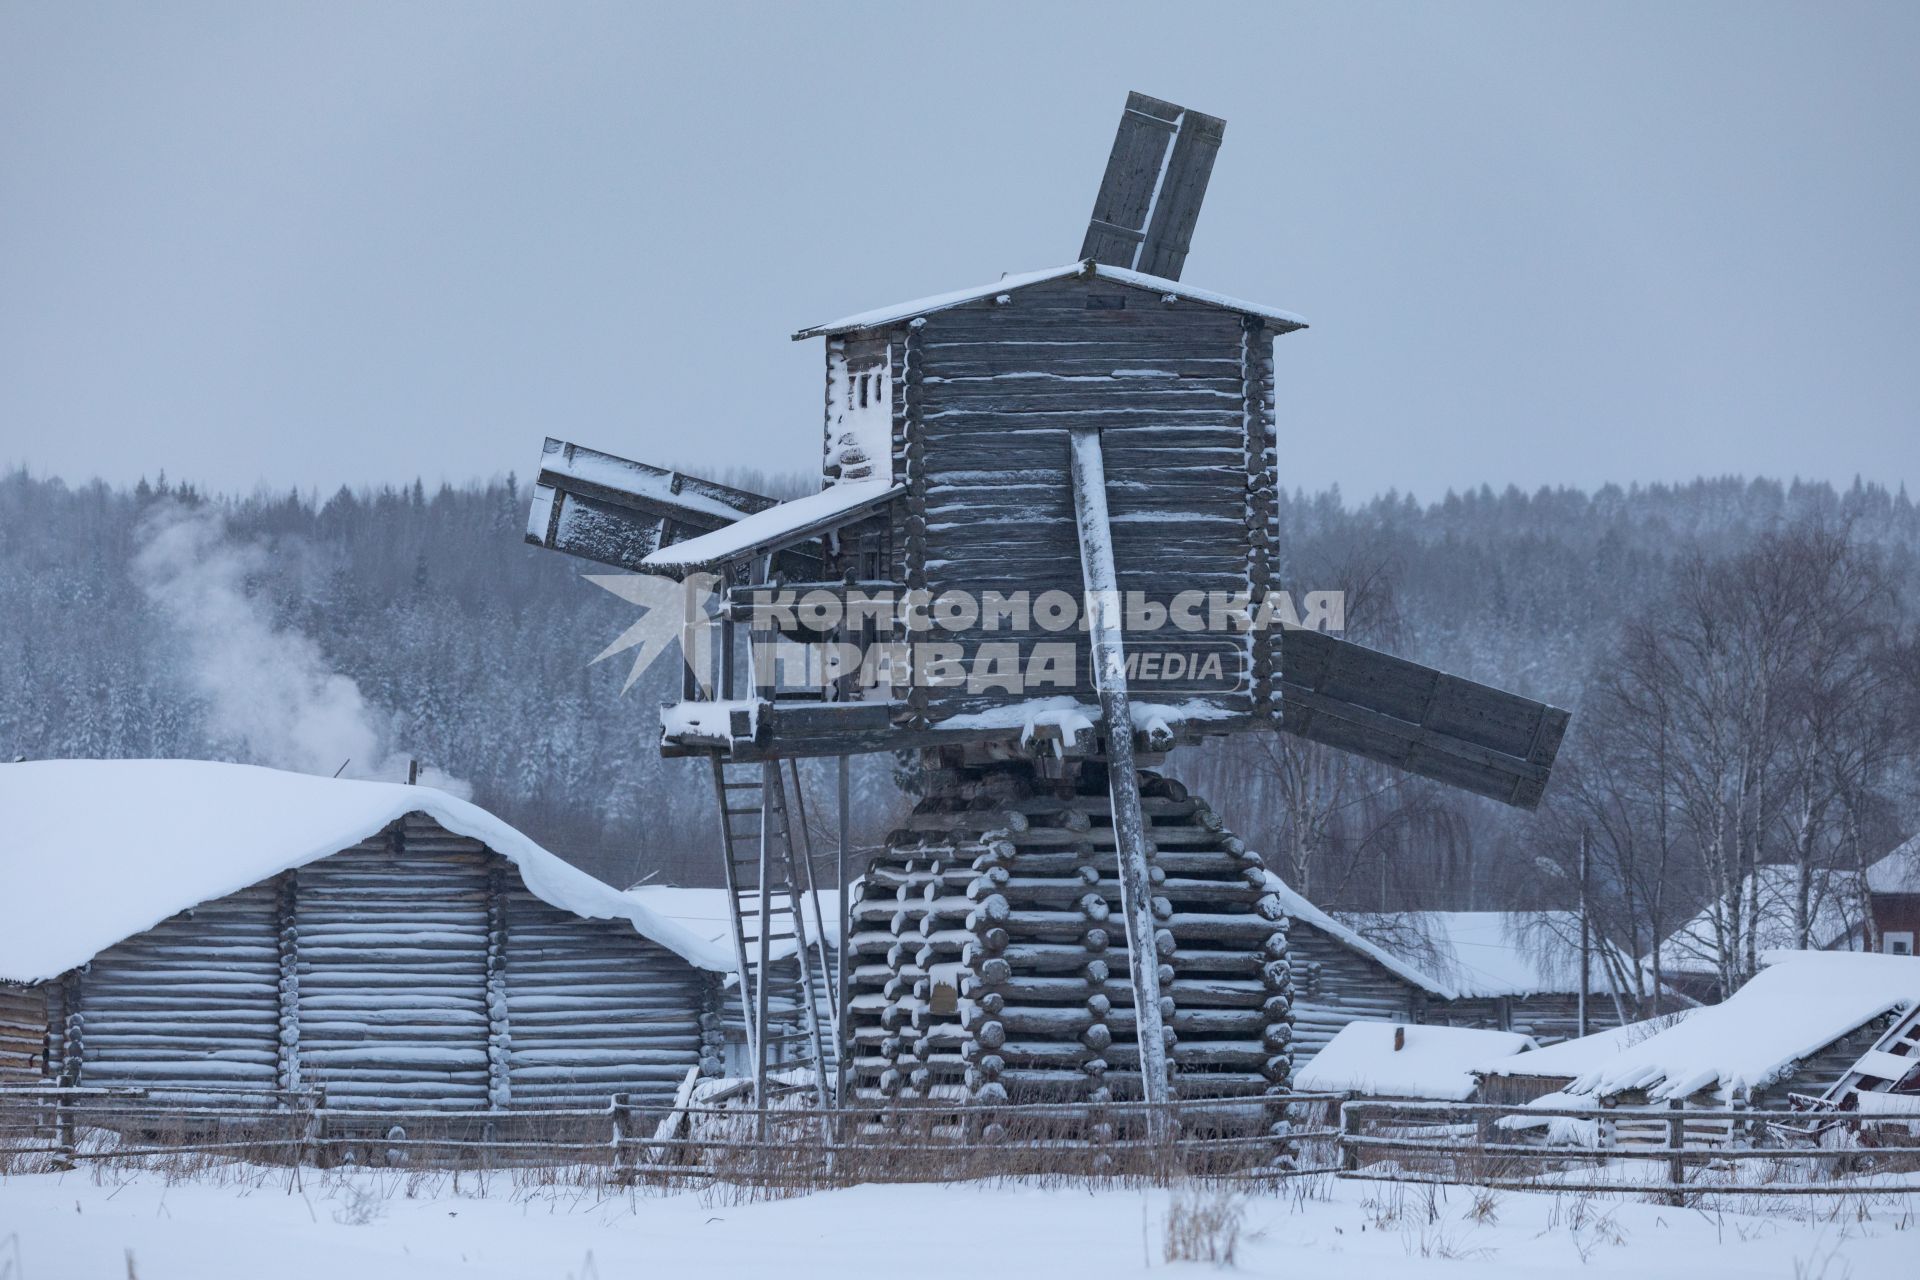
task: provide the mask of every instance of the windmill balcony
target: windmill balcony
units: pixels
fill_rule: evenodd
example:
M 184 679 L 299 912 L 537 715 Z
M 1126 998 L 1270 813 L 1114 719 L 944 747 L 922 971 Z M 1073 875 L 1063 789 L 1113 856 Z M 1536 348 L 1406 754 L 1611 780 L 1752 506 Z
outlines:
M 884 735 L 896 711 L 895 680 L 905 678 L 904 664 L 896 665 L 888 643 L 894 635 L 894 603 L 904 597 L 904 584 L 886 580 L 789 582 L 732 588 L 685 626 L 682 642 L 692 658 L 684 669 L 682 701 L 663 709 L 663 748 L 668 755 L 725 753 L 741 759 L 766 755 L 837 754 L 840 734 Z M 772 745 L 775 724 L 781 725 L 780 745 Z

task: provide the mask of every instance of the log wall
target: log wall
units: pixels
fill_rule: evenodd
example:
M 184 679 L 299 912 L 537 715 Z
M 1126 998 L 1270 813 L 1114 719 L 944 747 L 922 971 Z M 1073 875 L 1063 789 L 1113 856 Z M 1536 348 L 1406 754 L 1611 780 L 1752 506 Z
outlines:
M 1296 923 L 1289 935 L 1294 981 L 1295 1056 L 1297 1064 L 1304 1065 L 1343 1027 L 1355 1019 L 1407 1023 L 1422 1021 L 1429 994 L 1338 939 L 1307 923 Z
M 23 986 L 0 983 L 0 1082 L 37 1081 L 48 1075 L 49 1023 L 46 985 Z
M 1065 279 L 936 313 L 903 336 L 907 579 L 938 597 L 945 590 L 1082 594 L 1081 566 L 1068 467 L 1067 426 L 1100 426 L 1120 590 L 1164 604 L 1181 591 L 1247 592 L 1250 572 L 1265 573 L 1264 556 L 1255 556 L 1249 523 L 1266 524 L 1267 506 L 1249 503 L 1249 468 L 1266 464 L 1271 403 L 1271 334 L 1249 331 L 1237 314 L 1096 280 Z M 1158 680 L 1142 672 L 1130 681 L 1138 699 L 1218 694 L 1243 711 L 1252 707 L 1243 637 L 1191 635 L 1170 629 L 1153 640 L 1130 641 L 1143 661 L 1148 653 L 1213 654 L 1221 660 L 1218 678 Z M 1073 687 L 1012 692 L 942 688 L 926 699 L 934 719 L 1052 694 L 1094 695 L 1082 644 Z M 981 670 L 980 645 L 1074 641 L 1079 633 L 1049 631 L 1035 623 L 1023 630 L 974 628 L 920 638 L 962 644 L 968 674 Z
M 1104 1100 L 1140 1096 L 1140 1079 L 1110 811 L 1104 777 L 1088 767 L 1077 785 L 1049 786 L 1023 766 L 940 775 L 938 794 L 920 803 L 908 828 L 896 832 L 859 886 L 851 907 L 851 1077 L 856 1096 L 879 1103 L 898 1098 Z M 1224 829 L 1218 815 L 1175 782 L 1143 775 L 1162 988 L 1178 1096 L 1255 1096 L 1284 1089 L 1291 1071 L 1286 923 L 1277 898 L 1265 890 L 1260 858 Z
M 630 1093 L 639 1105 L 667 1105 L 690 1067 L 719 1064 L 712 977 L 618 921 L 585 919 L 552 907 L 526 890 L 511 862 L 417 814 L 377 836 L 274 879 L 194 908 L 108 949 L 62 982 L 28 990 L 59 1010 L 41 1015 L 55 1023 L 49 1075 L 65 1066 L 81 1084 L 268 1091 L 325 1085 L 332 1105 L 483 1110 L 517 1106 L 598 1105 L 615 1093 Z

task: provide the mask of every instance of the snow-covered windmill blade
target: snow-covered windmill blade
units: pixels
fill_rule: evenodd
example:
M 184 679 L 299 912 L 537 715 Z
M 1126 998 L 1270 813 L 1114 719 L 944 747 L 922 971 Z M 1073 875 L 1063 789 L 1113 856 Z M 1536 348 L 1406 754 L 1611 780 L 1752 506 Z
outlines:
M 1224 134 L 1224 120 L 1133 91 L 1128 97 L 1082 248 L 1081 258 L 1174 281 L 1180 277 L 1211 171 Z
M 1527 810 L 1538 807 L 1569 718 L 1568 711 L 1317 632 L 1287 629 L 1278 633 L 1283 731 Z
M 778 504 L 775 498 L 547 437 L 532 496 L 526 542 L 627 570 L 660 572 L 643 563 L 654 551 L 713 531 Z M 819 570 L 817 561 L 796 551 L 786 553 L 788 570 L 802 577 Z

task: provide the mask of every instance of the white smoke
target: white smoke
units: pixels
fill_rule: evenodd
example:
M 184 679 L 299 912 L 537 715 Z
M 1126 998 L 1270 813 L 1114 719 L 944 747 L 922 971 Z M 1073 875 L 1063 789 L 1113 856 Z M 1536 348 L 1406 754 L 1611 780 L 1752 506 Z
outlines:
M 224 516 L 209 508 L 187 508 L 171 503 L 154 508 L 135 532 L 142 545 L 133 564 L 142 592 L 169 619 L 185 643 L 187 676 L 206 704 L 209 732 L 238 746 L 248 762 L 329 777 L 346 766 L 342 776 L 398 781 L 407 777 L 408 757 L 391 749 L 392 717 L 369 704 L 354 680 L 333 670 L 312 638 L 275 624 L 264 601 L 248 594 L 247 581 L 267 568 L 268 551 L 230 538 Z M 421 781 L 466 797 L 472 788 L 434 769 L 422 769 Z

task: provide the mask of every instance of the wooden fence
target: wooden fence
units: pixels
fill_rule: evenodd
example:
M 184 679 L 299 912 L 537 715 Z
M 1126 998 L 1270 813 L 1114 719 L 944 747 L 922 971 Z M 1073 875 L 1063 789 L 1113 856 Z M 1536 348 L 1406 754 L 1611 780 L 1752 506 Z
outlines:
M 1886 1181 L 1885 1176 L 1920 1172 L 1920 1145 L 1884 1140 L 1862 1146 L 1852 1139 L 1875 1118 L 1801 1111 L 1689 1107 L 1677 1101 L 1665 1107 L 1553 1108 L 1504 1104 L 1353 1100 L 1339 1108 L 1340 1176 L 1384 1181 L 1583 1193 L 1648 1193 L 1678 1205 L 1706 1195 L 1834 1195 L 1856 1191 L 1896 1195 L 1920 1194 L 1920 1180 Z M 1594 1126 L 1593 1143 L 1551 1139 L 1554 1122 Z M 1766 1181 L 1742 1174 L 1743 1167 L 1764 1170 Z M 1845 1184 L 1836 1179 L 1864 1174 L 1881 1175 Z M 1606 1176 L 1645 1171 L 1652 1176 Z
M 0 1086 L 0 1169 L 73 1168 L 86 1162 L 188 1157 L 316 1167 L 575 1168 L 620 1184 L 719 1182 L 798 1188 L 1013 1177 L 1113 1178 L 1152 1182 L 1199 1176 L 1256 1185 L 1313 1174 L 1402 1183 L 1473 1185 L 1515 1190 L 1653 1195 L 1675 1204 L 1724 1195 L 1912 1195 L 1920 1190 L 1920 1144 L 1885 1126 L 1869 1147 L 1851 1136 L 1874 1121 L 1851 1115 L 1690 1107 L 1582 1109 L 1489 1104 L 1363 1100 L 1328 1093 L 1173 1102 L 1162 1127 L 1144 1102 L 987 1105 L 926 1101 L 836 1108 L 682 1104 L 669 1111 L 617 1094 L 601 1106 L 492 1111 L 396 1110 L 330 1106 L 323 1087 L 294 1093 L 174 1094 L 156 1090 Z M 1640 1135 L 1640 1140 L 1556 1141 L 1542 1130 L 1557 1121 Z
M 370 1109 L 329 1105 L 324 1088 L 285 1094 L 251 1092 L 225 1098 L 201 1089 L 188 1096 L 141 1089 L 0 1087 L 0 1171 L 37 1159 L 40 1167 L 71 1168 L 83 1162 L 194 1155 L 311 1166 L 396 1165 L 443 1168 L 572 1165 L 598 1167 L 618 1181 L 715 1179 L 772 1185 L 840 1186 L 863 1182 L 934 1181 L 1035 1175 L 1153 1178 L 1182 1175 L 1266 1179 L 1332 1171 L 1335 1131 L 1329 1120 L 1340 1095 L 1308 1094 L 1189 1100 L 1167 1105 L 1169 1125 L 1156 1130 L 1147 1103 L 996 1105 L 918 1102 L 836 1108 L 682 1104 L 668 1111 L 616 1094 L 603 1106 L 484 1111 Z M 1306 1108 L 1325 1113 L 1327 1124 L 1295 1120 Z

